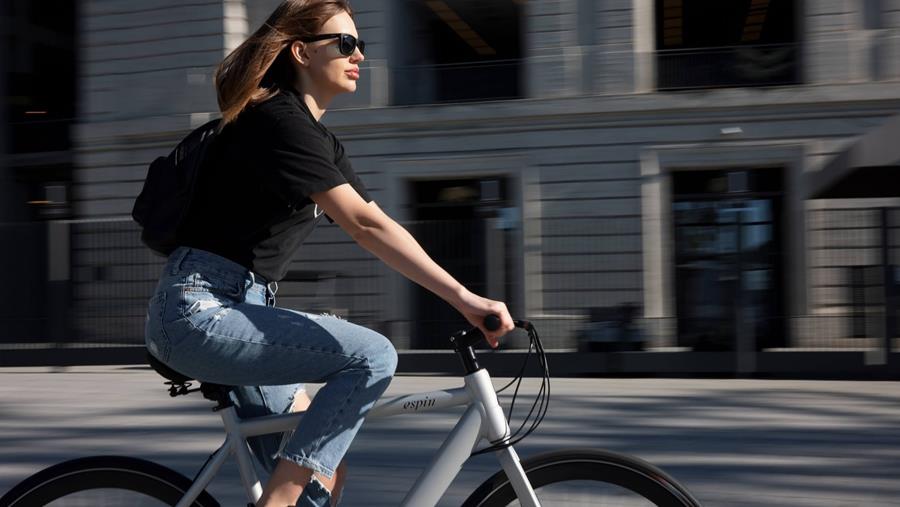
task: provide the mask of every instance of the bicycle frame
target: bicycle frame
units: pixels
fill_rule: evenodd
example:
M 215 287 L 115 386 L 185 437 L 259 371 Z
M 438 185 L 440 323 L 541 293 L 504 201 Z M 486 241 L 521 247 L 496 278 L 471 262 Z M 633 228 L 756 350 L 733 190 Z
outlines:
M 367 420 L 405 414 L 409 415 L 439 409 L 463 405 L 468 407 L 428 465 L 420 475 L 402 502 L 403 507 L 436 505 L 482 438 L 489 443 L 500 443 L 509 437 L 509 428 L 487 371 L 480 369 L 464 377 L 465 387 L 399 396 L 378 403 L 367 415 Z M 246 441 L 247 437 L 289 431 L 295 428 L 303 416 L 303 412 L 259 417 L 243 420 L 238 417 L 234 408 L 230 406 L 219 411 L 224 424 L 226 436 L 224 443 L 213 455 L 176 507 L 188 507 L 210 483 L 230 454 L 235 453 L 241 478 L 249 501 L 255 504 L 261 496 L 262 489 L 253 464 L 253 458 Z M 513 448 L 509 446 L 494 453 L 510 481 L 522 507 L 541 507 Z

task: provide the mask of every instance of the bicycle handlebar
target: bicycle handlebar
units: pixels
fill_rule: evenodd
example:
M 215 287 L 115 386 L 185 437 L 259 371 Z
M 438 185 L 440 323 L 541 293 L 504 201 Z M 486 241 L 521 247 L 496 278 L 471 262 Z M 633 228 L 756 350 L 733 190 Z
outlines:
M 449 337 L 450 341 L 455 351 L 461 359 L 466 372 L 471 373 L 475 371 L 479 368 L 475 355 L 475 351 L 471 348 L 486 338 L 478 327 L 473 327 L 466 330 L 460 330 Z M 500 328 L 501 320 L 497 315 L 491 314 L 484 317 L 483 322 L 484 328 L 489 331 L 494 331 Z M 528 320 L 514 320 L 514 325 L 519 328 L 526 330 L 530 336 L 535 333 L 533 325 Z
M 467 330 L 463 330 L 453 334 L 450 339 L 456 349 L 460 350 L 464 348 L 473 346 L 484 340 L 484 336 L 477 327 L 473 327 Z M 490 314 L 484 317 L 483 324 L 485 328 L 490 331 L 494 331 L 500 328 L 501 322 L 499 316 Z M 526 330 L 530 330 L 532 326 L 530 322 L 525 320 L 514 320 L 514 325 L 519 328 Z
M 495 331 L 500 328 L 501 322 L 499 316 L 492 314 L 488 314 L 490 315 L 485 316 L 483 322 L 485 328 L 489 331 Z
M 485 316 L 483 323 L 485 328 L 489 331 L 495 331 L 500 328 L 501 322 L 499 316 L 492 314 Z M 526 320 L 513 320 L 514 326 L 527 331 L 532 328 L 532 324 Z

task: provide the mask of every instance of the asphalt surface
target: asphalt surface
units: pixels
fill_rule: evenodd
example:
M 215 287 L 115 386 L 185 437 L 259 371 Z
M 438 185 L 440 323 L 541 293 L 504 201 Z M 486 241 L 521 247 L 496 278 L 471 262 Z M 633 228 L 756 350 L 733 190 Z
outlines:
M 635 455 L 656 464 L 684 483 L 707 506 L 815 506 L 819 507 L 900 506 L 900 382 L 669 379 L 553 379 L 551 411 L 538 431 L 516 448 L 521 456 L 564 447 L 597 447 Z M 160 376 L 146 367 L 0 368 L 0 493 L 33 472 L 64 459 L 100 454 L 129 455 L 157 461 L 191 477 L 221 441 L 220 418 L 210 411 L 211 403 L 196 395 L 169 399 Z M 350 472 L 342 506 L 396 506 L 455 422 L 461 410 L 450 410 L 368 421 L 347 456 Z M 439 505 L 457 506 L 482 480 L 499 468 L 492 456 L 479 456 L 468 462 Z M 235 465 L 227 464 L 208 490 L 225 506 L 246 506 Z M 460 386 L 461 379 L 448 377 L 396 377 L 387 396 Z M 532 397 L 539 381 L 529 379 L 521 396 Z

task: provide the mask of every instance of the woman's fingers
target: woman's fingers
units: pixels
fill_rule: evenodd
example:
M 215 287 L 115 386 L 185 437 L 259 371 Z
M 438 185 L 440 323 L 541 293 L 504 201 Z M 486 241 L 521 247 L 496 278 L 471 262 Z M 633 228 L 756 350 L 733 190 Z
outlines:
M 480 330 L 491 347 L 495 348 L 499 347 L 499 339 L 515 327 L 511 316 L 504 302 L 495 301 L 476 295 L 466 290 L 456 307 L 461 312 L 468 322 Z M 484 320 L 489 315 L 496 315 L 500 320 L 500 328 L 489 331 L 485 326 Z
M 507 333 L 515 328 L 512 318 L 505 304 L 501 302 L 492 302 L 492 307 L 489 314 L 496 315 L 500 320 L 500 328 L 490 331 L 484 328 L 483 321 L 479 326 L 486 339 L 493 349 L 499 347 L 499 339 Z

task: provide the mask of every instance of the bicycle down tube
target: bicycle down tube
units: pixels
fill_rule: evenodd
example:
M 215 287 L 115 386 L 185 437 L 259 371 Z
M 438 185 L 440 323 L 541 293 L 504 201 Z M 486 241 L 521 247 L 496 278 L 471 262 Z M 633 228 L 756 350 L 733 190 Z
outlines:
M 477 444 L 483 439 L 490 443 L 498 443 L 509 436 L 509 428 L 486 369 L 481 369 L 464 377 L 465 387 L 403 395 L 379 402 L 368 414 L 367 420 L 405 414 L 411 414 L 464 405 L 468 407 L 430 462 L 417 479 L 401 505 L 405 507 L 435 505 L 444 494 Z M 255 503 L 261 497 L 262 489 L 252 462 L 252 456 L 246 441 L 246 437 L 291 431 L 303 416 L 303 412 L 259 417 L 239 421 L 233 407 L 220 410 L 227 438 L 199 473 L 192 486 L 176 506 L 188 507 L 208 485 L 231 453 L 235 454 L 243 484 L 249 501 Z M 523 507 L 540 507 L 537 499 L 512 447 L 508 447 L 494 453 L 509 478 Z

